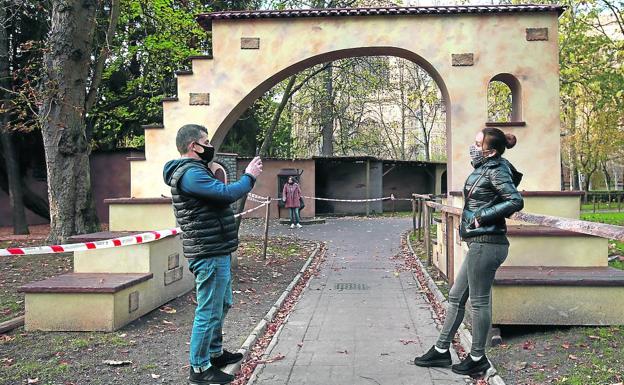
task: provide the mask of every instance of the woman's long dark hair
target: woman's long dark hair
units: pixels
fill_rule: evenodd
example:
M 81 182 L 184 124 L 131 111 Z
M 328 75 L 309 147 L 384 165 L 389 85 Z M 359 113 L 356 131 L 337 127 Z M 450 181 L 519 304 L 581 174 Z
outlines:
M 485 149 L 496 150 L 498 155 L 502 155 L 507 148 L 511 148 L 515 146 L 517 142 L 515 135 L 511 134 L 506 134 L 498 128 L 494 127 L 487 127 L 482 130 L 484 137 L 482 145 Z

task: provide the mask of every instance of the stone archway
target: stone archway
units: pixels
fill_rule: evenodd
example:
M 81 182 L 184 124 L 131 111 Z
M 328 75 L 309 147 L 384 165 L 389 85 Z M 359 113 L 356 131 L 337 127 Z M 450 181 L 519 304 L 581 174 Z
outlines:
M 563 8 L 556 6 L 517 6 L 422 7 L 325 10 L 224 12 L 201 15 L 197 20 L 213 34 L 213 56 L 192 57 L 192 71 L 178 72 L 178 97 L 164 99 L 163 128 L 146 130 L 146 160 L 132 162 L 132 196 L 146 198 L 169 193 L 159 176 L 163 163 L 178 156 L 173 143 L 178 128 L 187 123 L 198 123 L 208 127 L 213 143 L 219 145 L 234 121 L 253 101 L 277 82 L 311 65 L 347 57 L 370 55 L 391 55 L 414 61 L 428 71 L 438 85 L 447 104 L 448 191 L 459 190 L 470 168 L 467 149 L 474 139 L 474 134 L 487 123 L 487 88 L 491 79 L 502 72 L 514 76 L 522 87 L 522 125 L 507 124 L 504 129 L 515 134 L 519 144 L 508 156 L 519 169 L 532 169 L 523 182 L 523 189 L 553 191 L 560 190 L 559 181 L 550 176 L 560 173 L 560 143 L 557 20 Z

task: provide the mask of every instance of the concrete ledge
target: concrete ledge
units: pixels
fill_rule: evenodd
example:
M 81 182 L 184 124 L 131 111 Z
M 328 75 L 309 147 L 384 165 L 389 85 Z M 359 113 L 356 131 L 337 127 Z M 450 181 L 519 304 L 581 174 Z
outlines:
M 168 237 L 153 242 L 133 245 L 112 249 L 97 249 L 74 252 L 74 273 L 27 285 L 23 289 L 26 294 L 26 330 L 78 331 L 113 331 L 141 316 L 193 289 L 195 283 L 192 275 L 188 270 L 188 261 L 183 255 L 179 237 Z M 80 236 L 89 239 L 108 237 L 111 233 L 95 233 Z
M 324 224 L 326 223 L 325 219 L 321 218 L 311 218 L 307 219 L 301 219 L 300 224 L 306 226 L 304 225 L 320 224 Z M 280 218 L 279 223 L 281 224 L 285 224 L 287 225 L 291 223 L 289 219 Z
M 524 191 L 519 191 L 523 197 L 558 197 L 579 196 L 584 196 L 585 192 L 583 191 L 526 191 L 522 190 Z M 455 196 L 459 196 L 459 197 L 463 196 L 463 191 L 450 191 L 448 195 Z
M 150 286 L 148 280 L 114 293 L 106 292 L 95 292 L 79 293 L 75 292 L 55 293 L 37 292 L 25 294 L 25 330 L 56 331 L 103 331 L 110 332 L 118 329 L 152 310 L 151 303 L 146 300 Z
M 542 231 L 541 226 L 520 226 L 523 230 L 518 230 L 518 226 L 509 226 L 508 236 L 510 244 L 509 255 L 503 266 L 507 267 L 512 266 L 593 267 L 607 267 L 608 239 L 565 231 Z
M 624 271 L 609 267 L 526 267 L 515 266 L 511 267 L 500 267 L 496 274 L 494 285 L 503 286 L 567 286 L 582 287 L 586 286 L 591 287 L 622 287 L 624 290 Z
M 171 197 L 162 198 L 126 198 L 106 199 L 104 202 L 109 205 L 109 227 L 110 231 L 131 231 L 136 232 L 147 229 L 168 229 L 177 227 L 175 217 L 171 205 Z
M 18 289 L 19 292 L 28 293 L 116 293 L 126 288 L 131 287 L 152 278 L 153 273 L 119 273 L 115 274 L 105 273 L 69 273 L 47 279 L 27 284 Z
M 597 238 L 592 236 L 577 232 L 564 230 L 545 226 L 533 225 L 529 226 L 517 225 L 507 226 L 507 236 L 538 237 L 588 237 Z
M 588 326 L 619 325 L 624 324 L 624 286 L 562 286 L 540 285 L 525 286 L 495 285 L 492 290 L 492 323 L 499 325 L 582 325 Z

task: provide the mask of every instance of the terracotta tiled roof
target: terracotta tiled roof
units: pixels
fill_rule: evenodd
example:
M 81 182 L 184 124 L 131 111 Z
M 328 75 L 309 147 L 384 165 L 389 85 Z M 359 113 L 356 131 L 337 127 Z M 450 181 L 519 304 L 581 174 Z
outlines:
M 542 5 L 527 4 L 523 5 L 481 5 L 459 6 L 433 6 L 411 7 L 386 7 L 352 8 L 314 9 L 270 10 L 226 11 L 209 13 L 198 15 L 197 20 L 205 30 L 210 30 L 212 20 L 220 20 L 224 19 L 233 20 L 271 18 L 294 18 L 317 17 L 362 16 L 407 15 L 426 15 L 479 14 L 524 13 L 532 13 L 555 12 L 559 15 L 564 11 L 566 7 L 555 5 Z

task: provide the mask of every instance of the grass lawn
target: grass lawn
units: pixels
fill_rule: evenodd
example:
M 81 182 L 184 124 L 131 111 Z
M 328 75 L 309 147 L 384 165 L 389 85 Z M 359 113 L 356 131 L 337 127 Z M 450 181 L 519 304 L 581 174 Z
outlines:
M 624 226 L 624 212 L 612 212 L 610 213 L 587 213 L 581 214 L 581 220 L 604 223 L 620 226 Z M 619 241 L 611 240 L 609 247 L 609 255 L 619 255 L 624 256 L 624 241 Z M 624 270 L 624 261 L 614 260 L 608 264 L 612 267 Z
M 617 210 L 618 206 L 617 202 L 607 203 L 599 203 L 597 202 L 595 208 L 596 206 L 596 210 Z M 586 204 L 582 204 L 581 206 L 581 210 L 584 211 L 593 211 L 594 209 L 594 204 L 592 203 L 588 203 Z M 624 202 L 622 202 L 620 206 L 623 211 L 624 209 Z
M 611 212 L 607 213 L 581 213 L 581 219 L 588 221 L 604 223 L 621 226 L 624 226 L 624 212 Z

